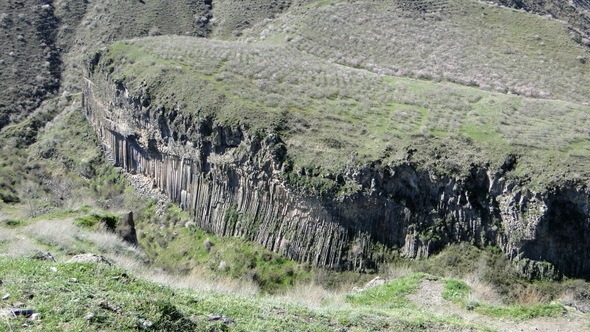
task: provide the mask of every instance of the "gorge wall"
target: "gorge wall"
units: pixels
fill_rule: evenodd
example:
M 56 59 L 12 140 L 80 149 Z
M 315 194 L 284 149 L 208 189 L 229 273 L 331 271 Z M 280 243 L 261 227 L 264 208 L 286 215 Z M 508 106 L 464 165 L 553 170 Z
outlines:
M 507 176 L 517 159 L 508 155 L 501 169 L 491 169 L 484 164 L 473 163 L 467 176 L 441 175 L 410 161 L 387 166 L 377 161 L 339 176 L 343 182 L 357 185 L 363 188 L 354 195 L 339 197 L 321 197 L 290 186 L 285 179 L 285 156 L 288 151 L 278 135 L 272 132 L 251 132 L 243 126 L 227 125 L 210 118 L 199 118 L 197 114 L 156 105 L 146 88 L 129 89 L 125 82 L 112 79 L 106 70 L 94 60 L 87 69 L 89 78 L 84 91 L 84 110 L 115 164 L 129 173 L 145 176 L 171 200 L 190 213 L 198 226 L 219 235 L 244 237 L 294 260 L 335 269 L 371 269 L 379 262 L 396 253 L 408 258 L 423 258 L 451 243 L 465 241 L 481 247 L 490 245 L 497 246 L 518 264 L 522 272 L 532 277 L 555 277 L 558 273 L 590 279 L 590 192 L 586 186 L 571 182 L 534 192 Z

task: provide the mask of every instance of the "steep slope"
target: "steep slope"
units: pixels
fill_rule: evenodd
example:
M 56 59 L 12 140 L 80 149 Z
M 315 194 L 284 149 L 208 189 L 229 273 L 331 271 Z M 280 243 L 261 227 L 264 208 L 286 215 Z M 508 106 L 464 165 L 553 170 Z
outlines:
M 41 101 L 58 90 L 61 65 L 58 51 L 55 46 L 56 33 L 58 22 L 52 7 L 48 4 L 52 1 L 41 1 L 37 4 L 31 4 L 24 1 L 10 1 L 0 2 L 0 67 L 0 129 L 9 123 L 11 118 L 15 121 L 19 121 L 40 105 Z
M 207 36 L 210 31 L 209 22 L 211 7 L 210 1 L 193 0 L 173 1 L 159 1 L 155 0 L 137 1 L 121 1 L 117 0 L 80 2 L 76 1 L 63 0 L 56 3 L 57 12 L 64 23 L 60 26 L 59 43 L 65 51 L 62 56 L 67 65 L 62 86 L 66 90 L 74 91 L 78 90 L 81 83 L 81 66 L 84 56 L 114 41 L 124 39 L 152 35 L 176 35 Z
M 212 19 L 211 24 L 213 32 L 213 36 L 217 38 L 234 38 L 241 35 L 242 31 L 265 19 L 272 19 L 276 15 L 285 11 L 295 2 L 301 2 L 301 0 L 297 1 L 289 0 L 247 0 L 238 2 L 229 0 L 212 0 Z

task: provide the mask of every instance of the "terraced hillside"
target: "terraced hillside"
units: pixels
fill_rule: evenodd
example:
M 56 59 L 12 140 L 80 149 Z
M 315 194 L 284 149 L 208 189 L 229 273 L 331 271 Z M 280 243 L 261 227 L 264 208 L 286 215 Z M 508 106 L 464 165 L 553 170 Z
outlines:
M 566 101 L 530 98 L 486 91 L 449 82 L 437 82 L 379 74 L 340 65 L 292 48 L 270 43 L 227 42 L 167 36 L 114 44 L 102 59 L 111 80 L 123 80 L 130 94 L 149 94 L 152 108 L 174 109 L 180 114 L 198 119 L 213 118 L 221 124 L 243 126 L 249 130 L 278 131 L 285 143 L 295 170 L 317 168 L 320 174 L 336 173 L 377 160 L 384 162 L 406 162 L 407 155 L 406 147 L 430 139 L 431 148 L 418 150 L 416 156 L 424 166 L 433 164 L 448 172 L 445 166 L 468 169 L 470 159 L 501 165 L 505 154 L 519 155 L 518 172 L 533 178 L 536 184 L 558 180 L 548 176 L 571 176 L 573 172 L 583 176 L 587 171 L 583 161 L 590 156 L 589 145 L 590 107 Z M 441 140 L 465 145 L 453 152 L 441 150 L 447 161 L 428 160 Z
M 590 31 L 590 2 L 587 0 L 558 1 L 521 0 L 493 0 L 493 2 L 506 6 L 525 10 L 529 12 L 533 12 L 542 15 L 546 15 L 567 22 L 574 28 L 574 32 L 581 33 L 581 37 L 588 36 L 588 32 Z
M 283 16 L 273 22 L 256 29 L 250 34 L 251 38 L 274 41 L 281 39 L 290 46 L 330 61 L 352 67 L 365 69 L 382 75 L 407 76 L 430 80 L 454 82 L 465 85 L 475 86 L 485 90 L 529 96 L 580 102 L 588 102 L 587 89 L 589 83 L 588 48 L 581 45 L 580 40 L 570 36 L 566 24 L 544 17 L 482 4 L 477 1 L 435 1 L 403 1 L 379 4 L 369 2 L 353 3 L 341 2 L 319 8 L 310 6 Z

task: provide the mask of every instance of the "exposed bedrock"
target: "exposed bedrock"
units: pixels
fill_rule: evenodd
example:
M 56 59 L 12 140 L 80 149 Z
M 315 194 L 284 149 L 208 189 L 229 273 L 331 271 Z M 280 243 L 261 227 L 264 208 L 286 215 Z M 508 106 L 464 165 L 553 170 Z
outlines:
M 298 261 L 336 269 L 369 269 L 396 252 L 407 258 L 423 258 L 453 242 L 466 241 L 478 246 L 496 245 L 516 262 L 521 271 L 532 277 L 555 277 L 559 271 L 567 275 L 590 278 L 590 194 L 585 186 L 565 183 L 561 186 L 536 192 L 504 179 L 514 160 L 509 156 L 501 169 L 488 169 L 485 165 L 472 164 L 468 175 L 441 175 L 410 162 L 384 166 L 378 162 L 341 175 L 344 181 L 361 185 L 362 191 L 344 198 L 328 198 L 315 196 L 289 186 L 283 178 L 285 148 L 279 136 L 273 133 L 251 133 L 244 127 L 218 124 L 214 119 L 198 117 L 190 112 L 153 106 L 146 90 L 130 93 L 123 82 L 115 82 L 99 74 L 92 76 L 83 95 L 85 111 L 115 164 L 130 173 L 145 176 L 172 201 L 190 213 L 199 227 L 223 236 L 239 236 L 256 242 L 271 250 Z

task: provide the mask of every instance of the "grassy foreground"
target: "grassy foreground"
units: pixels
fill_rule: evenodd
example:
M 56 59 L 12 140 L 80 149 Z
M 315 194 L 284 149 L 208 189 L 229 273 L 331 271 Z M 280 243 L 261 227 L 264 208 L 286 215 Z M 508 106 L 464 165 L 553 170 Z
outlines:
M 219 331 L 273 331 L 282 330 L 295 331 L 372 330 L 411 330 L 455 328 L 468 328 L 467 324 L 457 319 L 425 314 L 409 307 L 389 309 L 359 304 L 354 305 L 342 304 L 315 308 L 268 297 L 253 297 L 215 292 L 198 292 L 187 289 L 179 289 L 146 281 L 130 275 L 123 269 L 105 264 L 87 263 L 59 263 L 20 259 L 1 258 L 0 262 L 1 288 L 4 298 L 0 304 L 5 317 L 0 322 L 0 330 L 24 329 L 53 331 L 58 330 L 82 331 L 87 330 L 129 330 L 142 329 L 159 331 L 186 330 Z M 5 311 L 20 305 L 33 309 L 41 315 L 33 319 L 24 317 L 12 318 Z
M 274 263 L 276 259 L 256 260 L 257 267 L 240 270 L 237 265 L 240 259 L 253 259 L 253 248 L 212 237 L 214 244 L 207 253 L 193 251 L 187 255 L 167 253 L 165 249 L 175 252 L 191 233 L 180 235 L 155 252 L 152 247 L 146 254 L 125 243 L 115 235 L 98 227 L 102 222 L 110 220 L 111 214 L 94 212 L 86 209 L 49 214 L 27 219 L 5 219 L 0 226 L 0 330 L 82 331 L 93 330 L 114 331 L 137 330 L 166 331 L 394 331 L 449 330 L 485 331 L 504 328 L 493 324 L 497 318 L 517 324 L 538 324 L 539 317 L 559 323 L 573 317 L 565 305 L 563 294 L 581 295 L 588 286 L 579 282 L 520 285 L 509 272 L 501 273 L 505 267 L 493 253 L 480 253 L 458 246 L 448 249 L 442 254 L 425 261 L 399 263 L 381 271 L 386 279 L 369 287 L 359 289 L 365 282 L 345 274 L 330 277 L 314 270 L 300 276 L 296 265 L 294 275 L 280 273 L 293 262 Z M 98 253 L 107 257 L 114 265 L 91 263 L 66 263 L 72 256 L 81 253 Z M 166 266 L 163 261 L 178 259 L 177 265 L 183 266 L 187 263 L 182 257 L 195 255 L 193 264 L 201 273 L 193 271 L 179 273 L 179 266 Z M 52 252 L 57 262 L 30 259 L 37 250 Z M 522 295 L 503 292 L 497 281 L 498 277 L 508 281 L 512 288 L 522 290 Z M 15 316 L 10 313 L 15 309 L 35 309 L 36 316 Z M 282 276 L 283 283 L 275 283 L 272 289 L 256 280 L 272 280 L 274 274 Z M 587 319 L 576 311 L 576 326 L 587 326 Z M 220 270 L 217 266 L 216 256 L 227 262 L 228 270 Z M 467 277 L 477 266 L 480 275 L 474 280 Z M 248 279 L 248 273 L 253 271 L 266 279 Z M 347 279 L 328 288 L 331 278 Z M 425 292 L 425 286 L 433 284 L 438 287 Z M 449 270 L 454 270 L 453 279 L 446 279 Z M 151 264 L 145 264 L 146 255 L 152 258 Z M 493 300 L 501 294 L 503 300 Z M 447 265 L 447 272 L 439 268 Z M 468 315 L 480 315 L 474 319 Z

